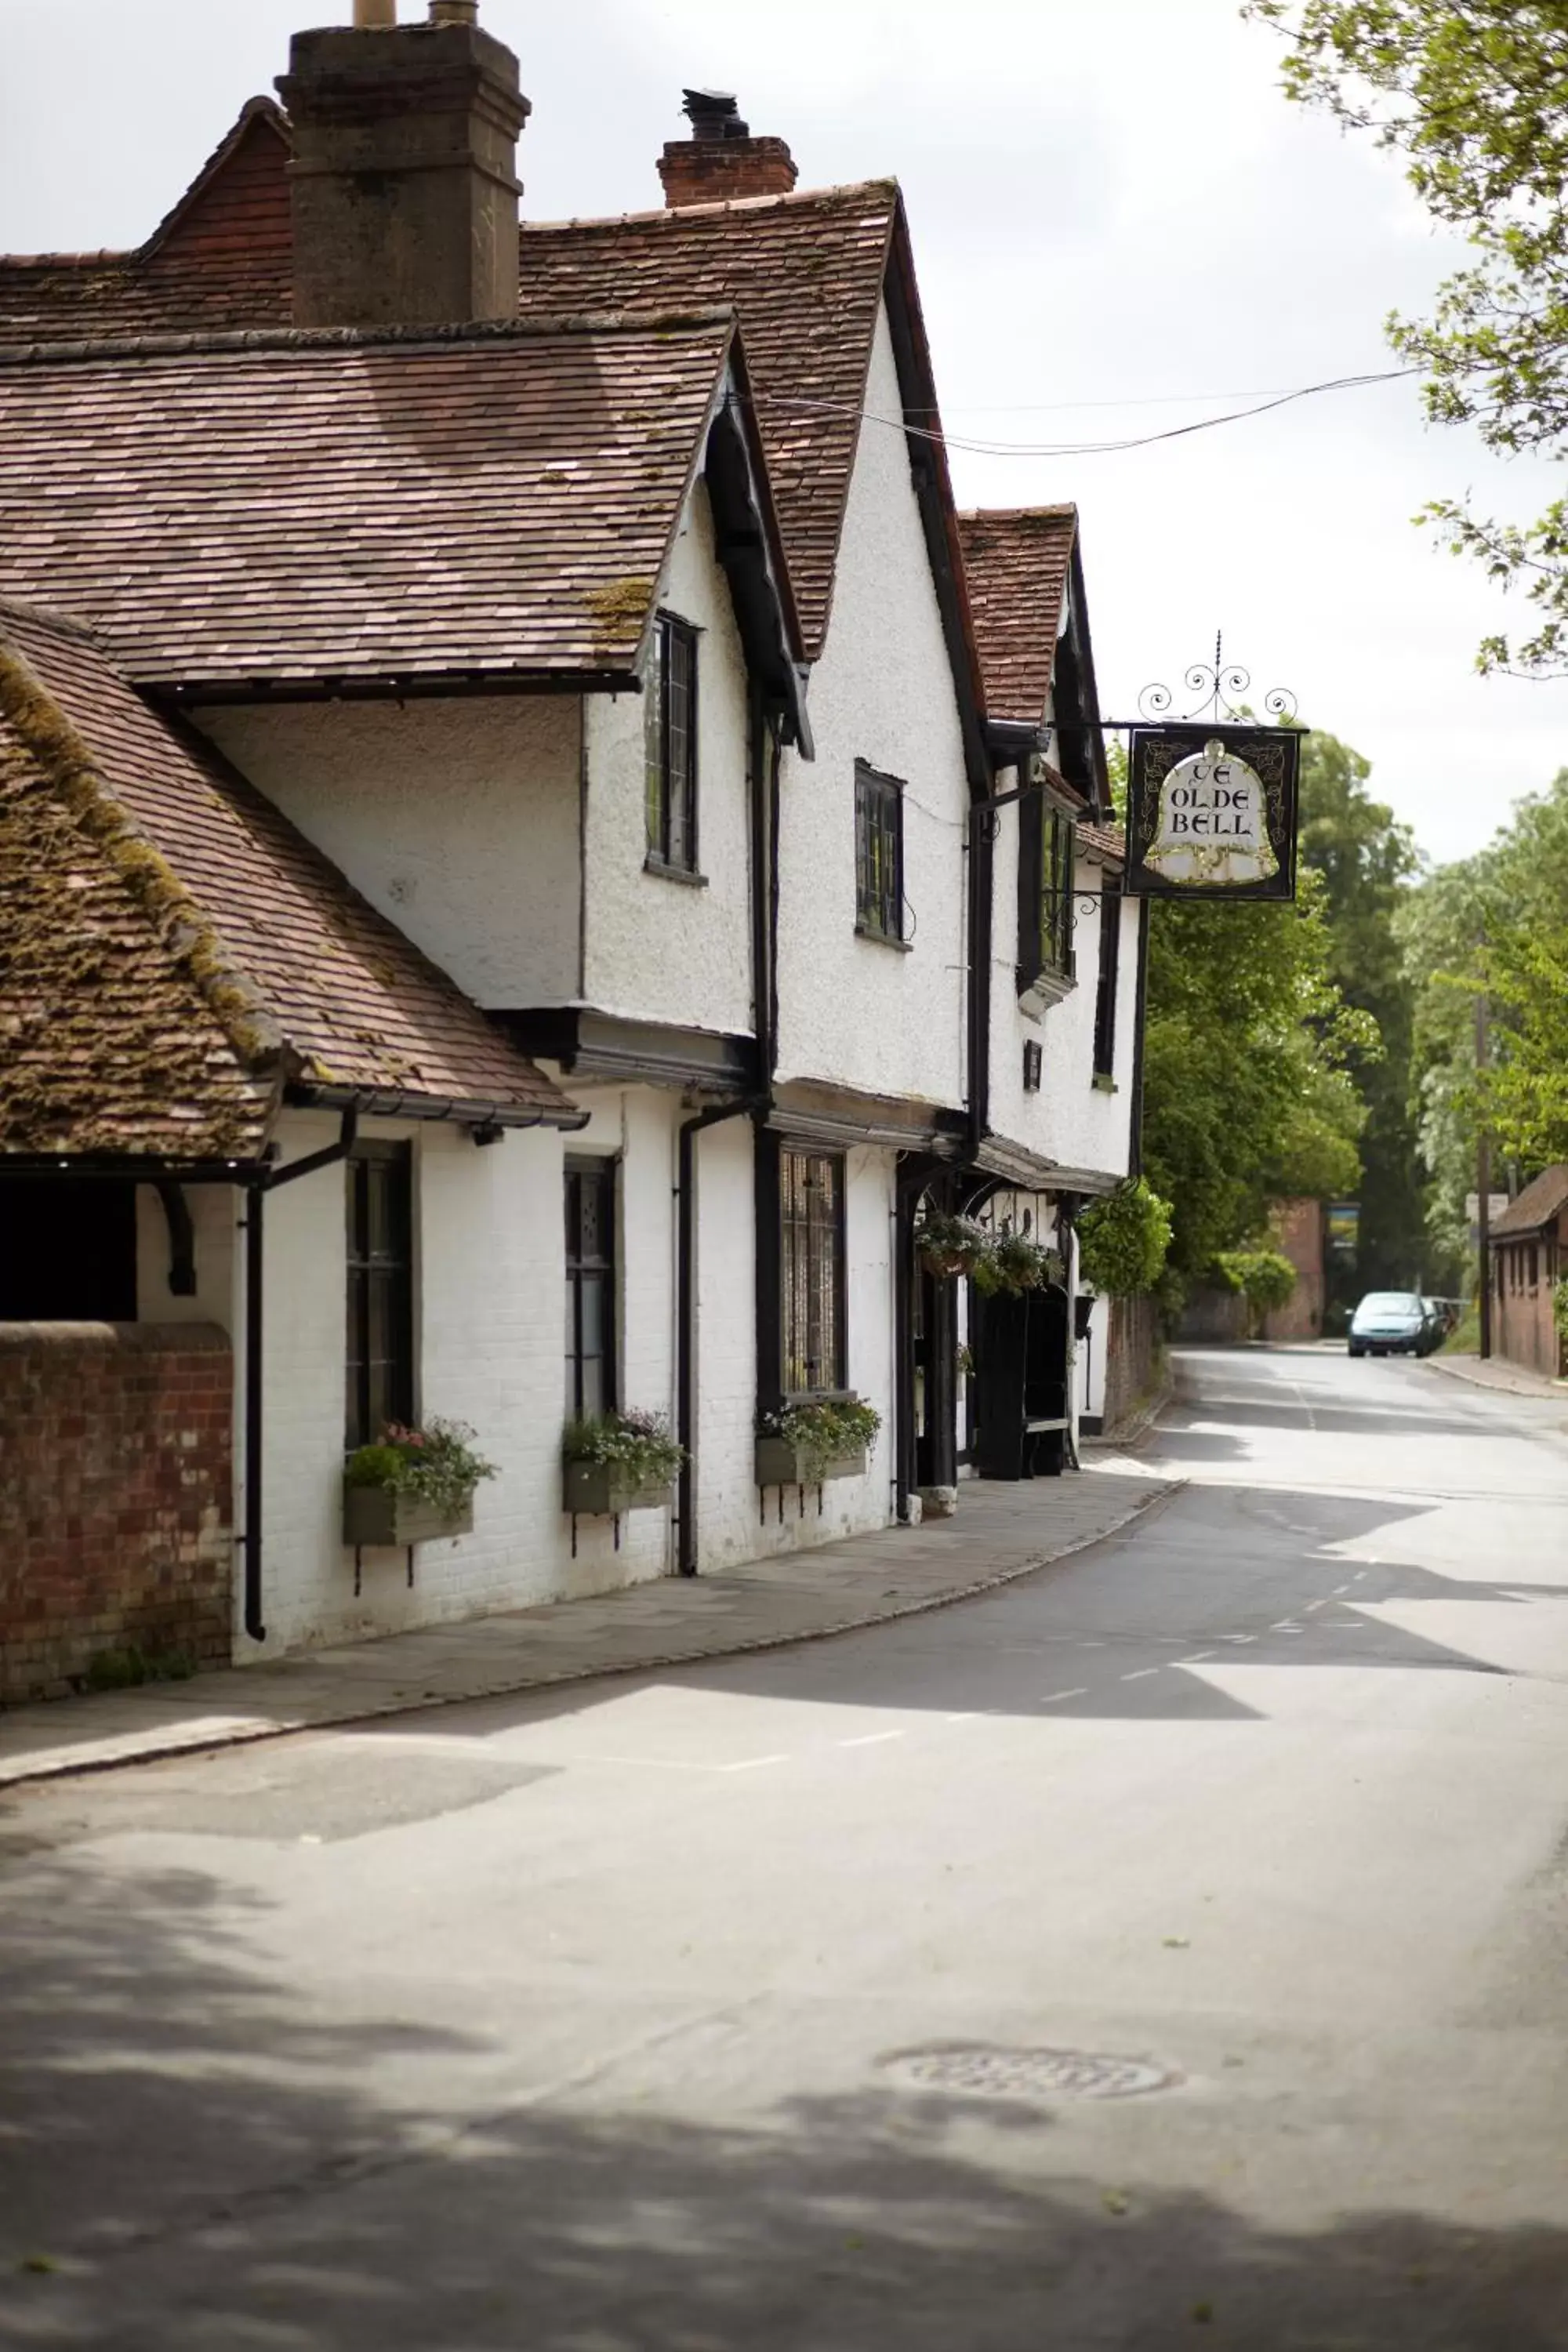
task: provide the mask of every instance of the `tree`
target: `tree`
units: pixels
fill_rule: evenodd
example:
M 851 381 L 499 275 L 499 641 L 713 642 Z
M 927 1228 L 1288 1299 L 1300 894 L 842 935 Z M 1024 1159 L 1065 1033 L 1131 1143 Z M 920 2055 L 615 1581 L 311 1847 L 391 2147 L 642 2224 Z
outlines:
M 1568 1153 L 1568 772 L 1565 769 L 1544 793 L 1524 799 L 1486 850 L 1434 872 L 1401 909 L 1398 927 L 1414 995 L 1413 1076 L 1420 1109 L 1420 1149 L 1434 1178 L 1431 1221 L 1437 1241 L 1457 1256 L 1468 1247 L 1463 1196 L 1475 1186 L 1477 1129 L 1484 1116 L 1500 1163 L 1522 1180 Z M 1490 1033 L 1489 1069 L 1479 1079 L 1475 1065 L 1474 1007 L 1482 992 L 1488 999 Z
M 1207 1274 L 1217 1255 L 1263 1234 L 1270 1198 L 1354 1191 L 1360 1174 L 1356 1140 L 1366 1116 L 1346 1066 L 1351 1054 L 1370 1058 L 1376 1051 L 1375 1027 L 1367 1014 L 1348 1005 L 1332 978 L 1326 886 L 1311 868 L 1303 868 L 1297 905 L 1258 902 L 1205 905 L 1189 898 L 1156 898 L 1151 909 L 1144 1074 L 1144 1167 L 1150 1183 L 1173 1204 L 1173 1234 L 1163 1291 L 1173 1305 Z
M 1393 347 L 1426 373 L 1425 406 L 1436 422 L 1472 422 L 1493 450 L 1561 456 L 1568 445 L 1568 0 L 1248 0 L 1243 13 L 1281 26 L 1291 40 L 1283 79 L 1293 99 L 1327 107 L 1343 123 L 1367 129 L 1406 157 L 1409 181 L 1430 213 L 1470 239 L 1479 258 L 1444 284 L 1430 320 L 1389 320 Z M 1478 558 L 1501 587 L 1522 587 L 1538 613 L 1534 633 L 1518 646 L 1497 635 L 1482 642 L 1478 666 L 1546 676 L 1568 672 L 1568 500 L 1555 500 L 1534 524 L 1521 530 L 1474 515 L 1467 500 L 1437 499 L 1425 510 L 1456 550 Z
M 1379 1050 L 1370 1056 L 1352 1047 L 1345 1069 L 1367 1110 L 1361 1139 L 1360 1229 L 1355 1275 L 1361 1289 L 1407 1286 L 1420 1280 L 1426 1255 L 1426 1190 L 1418 1160 L 1416 1121 L 1411 1097 L 1414 992 L 1405 964 L 1394 919 L 1420 865 L 1412 833 L 1366 790 L 1371 763 L 1331 734 L 1315 731 L 1305 736 L 1301 748 L 1300 856 L 1323 877 L 1330 946 L 1329 972 L 1347 1003 L 1369 1016 L 1376 1030 Z

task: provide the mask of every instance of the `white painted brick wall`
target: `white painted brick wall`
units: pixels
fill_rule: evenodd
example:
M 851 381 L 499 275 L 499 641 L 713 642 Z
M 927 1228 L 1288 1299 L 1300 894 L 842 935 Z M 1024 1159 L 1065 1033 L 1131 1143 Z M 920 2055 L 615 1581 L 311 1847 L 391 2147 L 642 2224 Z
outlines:
M 956 698 L 904 436 L 880 425 L 864 426 L 852 476 L 826 648 L 811 676 L 808 706 L 817 757 L 812 764 L 786 753 L 780 793 L 780 1076 L 834 1078 L 864 1090 L 957 1106 L 964 1088 L 964 835 L 969 801 Z M 858 757 L 903 781 L 905 880 L 913 942 L 907 955 L 856 935 L 854 771 Z M 885 312 L 878 322 L 866 407 L 874 416 L 898 416 L 902 402 Z
M 639 694 L 593 698 L 587 704 L 588 761 L 585 1000 L 604 1012 L 739 1035 L 752 1032 L 747 677 L 727 582 L 718 565 L 708 492 L 697 481 L 661 583 L 660 604 L 698 626 L 698 853 L 706 887 L 697 887 L 644 869 L 647 845 L 645 795 L 645 702 Z

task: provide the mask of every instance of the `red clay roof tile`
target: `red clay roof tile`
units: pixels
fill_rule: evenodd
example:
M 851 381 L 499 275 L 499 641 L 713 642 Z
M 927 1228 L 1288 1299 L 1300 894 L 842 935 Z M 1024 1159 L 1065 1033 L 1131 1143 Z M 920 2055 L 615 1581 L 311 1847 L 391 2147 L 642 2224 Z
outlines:
M 879 182 L 606 219 L 526 226 L 521 236 L 521 300 L 524 316 L 731 306 L 742 314 L 755 406 L 809 657 L 821 652 L 878 310 L 898 208 L 896 184 Z M 244 327 L 287 327 L 291 317 L 286 118 L 268 100 L 253 100 L 169 220 L 135 253 L 0 258 L 0 349 L 44 341 Z
M 501 1117 L 573 1124 L 575 1115 L 561 1093 L 263 797 L 182 723 L 153 712 L 83 631 L 53 616 L 0 605 L 0 873 L 5 884 L 0 957 L 0 1150 L 254 1157 L 289 1078 L 433 1107 L 454 1101 L 489 1108 Z
M 1077 507 L 1059 505 L 1030 509 L 1001 509 L 960 513 L 958 521 L 989 718 L 1037 725 L 1042 721 L 1051 684 L 1058 635 L 1077 528 Z
M 710 313 L 699 319 L 575 321 L 403 334 L 282 333 L 0 354 L 0 593 L 66 605 L 104 632 L 123 668 L 138 682 L 212 689 L 378 679 L 627 675 L 634 669 L 658 581 L 733 347 L 733 321 Z

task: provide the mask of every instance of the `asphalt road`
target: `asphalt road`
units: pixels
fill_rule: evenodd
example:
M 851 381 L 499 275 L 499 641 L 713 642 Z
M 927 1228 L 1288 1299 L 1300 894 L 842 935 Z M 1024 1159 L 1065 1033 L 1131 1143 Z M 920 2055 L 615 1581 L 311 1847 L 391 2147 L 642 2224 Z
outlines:
M 1425 1367 L 1309 1350 L 1194 1354 L 1155 1451 L 1193 1482 L 1130 1532 L 981 1601 L 793 1651 L 17 1790 L 0 1811 L 0 2344 L 156 2352 L 1091 2352 L 1226 2344 L 1254 2352 L 1560 2352 L 1568 2342 L 1568 1408 L 1474 1391 Z

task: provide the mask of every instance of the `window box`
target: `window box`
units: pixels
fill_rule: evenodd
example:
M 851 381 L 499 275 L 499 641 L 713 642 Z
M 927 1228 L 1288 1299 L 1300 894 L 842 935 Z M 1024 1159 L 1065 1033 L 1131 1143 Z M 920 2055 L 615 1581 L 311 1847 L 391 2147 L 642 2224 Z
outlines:
M 573 1462 L 563 1465 L 563 1509 L 574 1516 L 619 1516 L 625 1512 L 668 1507 L 672 1499 L 674 1480 L 638 1483 L 635 1473 L 624 1465 L 609 1463 Z
M 453 1510 L 416 1495 L 384 1486 L 345 1486 L 343 1496 L 343 1542 L 356 1548 L 406 1548 L 416 1543 L 454 1538 L 472 1531 L 474 1521 L 472 1500 Z
M 868 1448 L 865 1447 L 809 1467 L 807 1451 L 781 1436 L 759 1436 L 755 1442 L 755 1477 L 758 1487 L 812 1485 L 842 1478 L 866 1475 L 868 1468 Z

